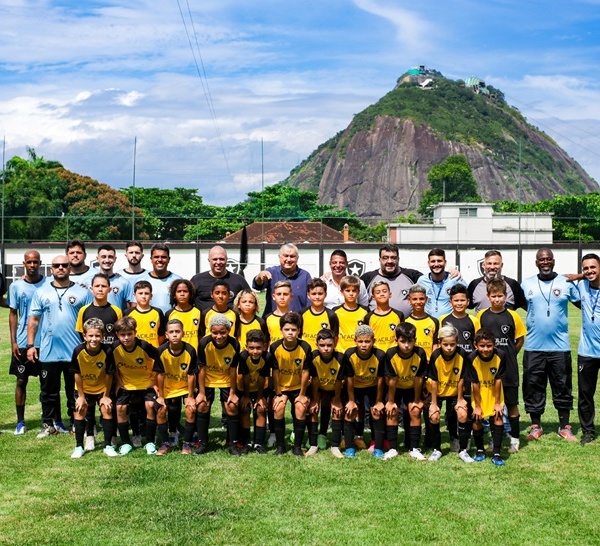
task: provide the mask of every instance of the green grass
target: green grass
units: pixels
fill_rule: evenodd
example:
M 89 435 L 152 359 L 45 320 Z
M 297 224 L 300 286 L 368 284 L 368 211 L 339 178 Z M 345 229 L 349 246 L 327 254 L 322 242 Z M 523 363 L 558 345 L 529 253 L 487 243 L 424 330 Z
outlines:
M 467 466 L 449 453 L 438 464 L 419 463 L 402 456 L 392 461 L 376 461 L 363 452 L 354 460 L 335 460 L 326 452 L 300 461 L 289 455 L 280 457 L 252 455 L 233 459 L 220 447 L 225 437 L 214 414 L 212 452 L 200 457 L 185 457 L 175 452 L 161 458 L 148 456 L 141 449 L 124 458 L 109 459 L 98 450 L 77 461 L 69 459 L 75 440 L 68 434 L 36 441 L 40 423 L 37 379 L 31 381 L 26 417 L 30 431 L 23 437 L 14 437 L 14 378 L 5 372 L 0 379 L 0 459 L 2 463 L 0 497 L 0 544 L 266 544 L 586 544 L 600 544 L 599 499 L 600 442 L 586 447 L 565 442 L 550 432 L 533 445 L 523 441 L 521 453 L 507 457 L 507 467 L 495 468 L 489 460 Z M 6 310 L 0 311 L 0 358 L 8 370 L 9 354 Z M 557 413 L 550 407 L 543 419 L 546 431 L 556 431 Z M 572 314 L 572 346 L 578 338 L 579 316 Z M 524 415 L 523 430 L 530 423 Z M 449 446 L 444 434 L 444 452 Z

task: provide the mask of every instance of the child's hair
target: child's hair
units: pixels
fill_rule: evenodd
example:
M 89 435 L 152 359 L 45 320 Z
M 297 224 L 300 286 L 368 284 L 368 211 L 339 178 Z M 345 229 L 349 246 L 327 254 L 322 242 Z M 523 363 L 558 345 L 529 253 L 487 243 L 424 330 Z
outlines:
M 322 279 L 318 277 L 315 277 L 310 280 L 307 284 L 307 292 L 309 292 L 314 289 L 317 288 L 322 288 L 326 293 L 327 291 L 327 286 L 326 282 Z
M 321 330 L 317 333 L 316 340 L 317 344 L 319 341 L 326 340 L 335 340 L 335 336 L 332 330 L 326 328 Z
M 487 341 L 491 341 L 495 345 L 495 337 L 492 331 L 488 328 L 480 328 L 475 334 L 473 341 L 475 345 L 484 340 Z
M 360 279 L 353 275 L 345 275 L 340 281 L 340 290 L 344 290 L 349 287 L 353 287 L 358 290 L 360 287 Z
M 290 288 L 289 289 L 291 294 L 292 292 L 292 286 L 290 281 L 282 280 L 277 282 L 276 282 L 273 287 L 273 292 L 278 289 L 284 287 Z
M 439 329 L 438 336 L 438 340 L 441 340 L 445 338 L 452 337 L 458 340 L 458 332 L 456 328 L 450 324 L 447 324 Z
M 177 302 L 176 297 L 176 293 L 179 285 L 184 284 L 187 288 L 189 292 L 189 297 L 188 302 L 193 305 L 195 300 L 195 289 L 193 285 L 189 280 L 185 279 L 177 279 L 171 283 L 169 290 L 170 298 L 170 303 L 173 307 Z
M 386 286 L 388 289 L 389 291 L 390 287 L 389 284 L 387 281 L 383 280 L 378 280 L 373 283 L 371 287 L 371 293 L 373 294 L 376 287 L 382 286 Z
M 104 333 L 105 327 L 104 323 L 101 319 L 94 317 L 92 317 L 84 322 L 83 325 L 83 329 L 84 333 L 86 333 L 91 329 L 96 329 L 100 330 Z
M 228 329 L 232 328 L 231 327 L 232 323 L 229 318 L 225 315 L 220 313 L 216 313 L 211 316 L 209 323 L 209 330 L 216 326 L 224 326 Z
M 114 331 L 117 333 L 124 331 L 129 331 L 137 329 L 137 322 L 133 317 L 129 316 L 124 316 L 116 321 L 114 324 Z
M 174 325 L 179 326 L 183 331 L 183 326 L 184 328 L 182 321 L 176 318 L 174 318 L 169 320 L 168 320 L 166 324 L 166 328 L 167 330 L 170 325 Z
M 216 288 L 220 286 L 225 287 L 225 289 L 229 292 L 230 292 L 230 288 L 228 283 L 226 281 L 222 280 L 217 280 L 212 284 L 211 289 L 211 294 L 213 293 Z
M 258 329 L 252 329 L 247 332 L 246 337 L 246 344 L 251 343 L 259 343 L 264 344 L 266 341 L 266 337 L 263 331 Z
M 142 289 L 149 289 L 152 294 L 152 285 L 149 281 L 145 280 L 140 280 L 135 283 L 134 288 L 134 293 Z
M 92 287 L 94 285 L 94 281 L 98 278 L 103 279 L 108 283 L 108 286 L 110 286 L 110 280 L 108 276 L 104 273 L 96 273 L 92 278 L 90 283 L 90 287 Z
M 280 323 L 280 328 L 283 328 L 286 324 L 290 324 L 295 326 L 300 330 L 302 326 L 302 320 L 301 315 L 295 312 L 291 311 L 281 316 L 279 323 Z M 283 281 L 286 282 L 288 281 Z
M 395 331 L 395 335 L 397 340 L 401 338 L 411 341 L 416 340 L 416 334 L 417 330 L 415 325 L 408 322 L 404 322 L 397 325 Z
M 461 284 L 456 284 L 450 288 L 448 292 L 450 299 L 455 295 L 459 294 L 463 294 L 467 296 L 468 298 L 468 292 L 467 287 Z
M 488 295 L 494 292 L 500 292 L 506 295 L 507 291 L 507 285 L 504 279 L 491 279 L 486 285 L 486 290 Z
M 369 326 L 365 324 L 360 324 L 357 328 L 355 332 L 355 338 L 357 338 L 363 336 L 368 336 L 374 338 L 374 330 Z
M 424 286 L 417 283 L 411 286 L 408 292 L 409 295 L 417 293 L 421 293 L 426 294 L 426 289 Z
M 241 289 L 237 294 L 234 299 L 233 304 L 233 309 L 239 314 L 240 312 L 239 307 L 239 303 L 242 297 L 246 295 L 250 295 L 253 297 L 255 306 L 255 314 L 258 314 L 259 310 L 259 304 L 258 299 L 255 293 L 250 289 Z

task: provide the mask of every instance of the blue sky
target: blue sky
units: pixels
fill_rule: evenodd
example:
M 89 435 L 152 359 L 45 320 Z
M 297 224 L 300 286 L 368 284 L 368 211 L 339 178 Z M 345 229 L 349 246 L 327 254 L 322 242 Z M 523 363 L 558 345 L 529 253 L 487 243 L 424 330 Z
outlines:
M 549 134 L 596 179 L 600 181 L 600 5 L 600 0 L 488 1 L 315 0 L 250 2 L 239 0 L 98 1 L 6 0 L 0 6 L 0 136 L 6 138 L 6 157 L 25 156 L 25 146 L 32 146 L 42 156 L 60 161 L 69 169 L 119 188 L 132 183 L 133 143 L 137 136 L 136 184 L 140 186 L 193 187 L 211 204 L 233 204 L 261 186 L 261 139 L 264 143 L 265 183 L 280 181 L 318 145 L 348 125 L 354 115 L 392 89 L 398 77 L 409 68 L 423 63 L 454 79 L 475 75 L 505 92 L 507 101 L 526 115 L 530 122 Z

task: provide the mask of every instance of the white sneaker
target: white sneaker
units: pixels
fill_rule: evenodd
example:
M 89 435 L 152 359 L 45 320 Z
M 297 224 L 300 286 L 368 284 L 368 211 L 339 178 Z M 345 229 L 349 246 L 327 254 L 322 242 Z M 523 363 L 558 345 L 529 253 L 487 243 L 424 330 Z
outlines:
M 73 459 L 77 459 L 82 458 L 85 452 L 83 447 L 79 446 L 77 446 L 73 451 L 71 455 L 72 460 Z
M 520 445 L 520 439 L 518 438 L 512 438 L 511 436 L 510 441 L 509 453 L 516 453 L 519 451 Z
M 468 463 L 472 463 L 475 461 L 474 460 L 469 454 L 466 450 L 463 450 L 459 452 L 458 456 L 463 462 Z
M 331 454 L 336 458 L 344 458 L 344 456 L 339 447 L 331 447 L 330 450 Z
M 318 446 L 310 446 L 310 448 L 305 452 L 305 456 L 308 456 L 315 455 L 319 450 Z
M 409 451 L 408 455 L 409 457 L 419 461 L 426 461 L 426 458 L 418 448 L 414 448 Z
M 428 461 L 433 462 L 437 462 L 442 456 L 442 454 L 440 450 L 434 449 L 434 450 L 431 454 L 428 459 Z
M 86 437 L 85 444 L 85 451 L 94 451 L 95 447 L 95 439 L 93 435 L 91 435 Z
M 22 421 L 17 424 L 17 425 L 14 432 L 15 435 L 22 435 L 26 433 L 27 429 L 26 425 L 24 421 Z
M 156 446 L 154 443 L 150 442 L 148 442 L 144 447 L 148 455 L 152 455 L 156 454 L 157 450 Z
M 130 444 L 122 444 L 119 449 L 119 455 L 124 456 L 130 453 L 133 449 L 132 445 Z
M 132 446 L 138 448 L 142 446 L 142 439 L 141 435 L 134 435 L 132 438 Z
M 115 448 L 111 445 L 108 446 L 107 446 L 103 449 L 103 453 L 109 457 L 116 457 L 119 455 L 118 454 Z
M 390 449 L 384 454 L 383 459 L 385 460 L 389 460 L 394 458 L 398 456 L 398 451 L 395 449 Z
M 272 447 L 275 445 L 276 441 L 276 437 L 274 433 L 270 433 L 267 444 L 269 446 L 267 447 Z
M 52 435 L 58 434 L 54 426 L 49 425 L 46 423 L 44 423 L 41 432 L 35 437 L 38 439 L 42 439 Z

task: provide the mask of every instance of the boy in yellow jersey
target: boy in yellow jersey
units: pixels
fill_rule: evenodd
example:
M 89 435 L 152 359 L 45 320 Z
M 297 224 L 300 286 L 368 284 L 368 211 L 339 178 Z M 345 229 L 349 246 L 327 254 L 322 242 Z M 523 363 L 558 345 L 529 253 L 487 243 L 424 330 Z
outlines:
M 236 326 L 239 320 L 238 316 L 233 309 L 229 308 L 228 304 L 230 296 L 230 288 L 227 282 L 223 280 L 216 280 L 213 284 L 211 290 L 211 297 L 214 303 L 212 307 L 203 310 L 200 322 L 200 337 L 209 336 L 209 326 L 211 317 L 216 314 L 220 314 L 225 316 L 230 320 L 231 324 L 229 335 L 234 337 Z
M 469 374 L 467 378 L 472 384 L 473 412 L 473 436 L 476 447 L 475 461 L 483 461 L 485 457 L 482 419 L 487 418 L 492 419 L 492 434 L 493 450 L 492 463 L 497 466 L 504 466 L 504 461 L 500 454 L 503 431 L 503 423 L 504 403 L 502 383 L 505 372 L 505 356 L 503 352 L 495 348 L 495 336 L 488 328 L 481 328 L 475 335 L 474 342 L 476 350 L 470 356 Z
M 115 324 L 115 330 L 118 340 L 113 343 L 111 352 L 116 370 L 116 395 L 117 426 L 122 443 L 119 450 L 119 455 L 126 455 L 131 452 L 133 448 L 129 434 L 128 411 L 129 406 L 133 404 L 143 402 L 146 412 L 146 452 L 151 455 L 156 453 L 155 439 L 156 433 L 156 401 L 157 395 L 155 387 L 156 380 L 153 368 L 157 353 L 157 349 L 145 341 L 138 339 L 136 335 L 136 321 L 129 315 L 118 320 Z
M 276 341 L 281 339 L 282 337 L 280 322 L 281 317 L 290 311 L 290 304 L 293 298 L 292 287 L 290 281 L 278 281 L 273 287 L 272 298 L 275 304 L 275 310 L 271 313 L 265 316 L 265 321 L 268 329 L 270 341 L 271 344 Z
M 134 297 L 136 302 L 135 306 L 128 309 L 124 312 L 124 316 L 130 316 L 136 320 L 137 328 L 137 335 L 138 339 L 145 341 L 157 348 L 164 342 L 165 326 L 165 319 L 162 310 L 156 307 L 150 305 L 152 297 L 152 284 L 145 280 L 140 280 L 135 283 L 134 288 Z
M 410 323 L 414 324 L 417 330 L 416 339 L 416 345 L 424 349 L 429 359 L 433 352 L 437 347 L 439 321 L 435 318 L 425 312 L 425 307 L 427 300 L 426 289 L 421 285 L 415 283 L 409 290 L 407 299 L 412 308 L 412 312 L 405 320 Z
M 386 432 L 391 448 L 384 454 L 384 460 L 392 459 L 398 455 L 398 428 L 400 411 L 403 407 L 405 438 L 405 443 L 409 451 L 409 457 L 422 461 L 426 459 L 419 449 L 421 430 L 421 415 L 423 404 L 421 397 L 423 385 L 423 379 L 427 370 L 427 358 L 423 349 L 415 346 L 416 338 L 416 328 L 413 324 L 405 322 L 399 325 L 395 330 L 396 346 L 387 350 L 384 374 L 388 390 L 387 402 L 385 406 L 386 418 Z
M 332 424 L 332 454 L 339 458 L 343 457 L 339 449 L 341 440 L 343 412 L 341 402 L 341 394 L 342 382 L 338 380 L 338 375 L 343 359 L 343 354 L 334 350 L 335 346 L 335 333 L 329 329 L 323 329 L 316 336 L 317 349 L 312 354 L 312 364 L 310 369 L 312 393 L 310 406 L 309 439 L 310 449 L 306 452 L 307 456 L 314 455 L 321 449 L 327 449 L 327 432 L 332 408 L 335 408 Z M 319 414 L 321 414 L 320 431 L 318 427 Z M 323 419 L 323 413 L 327 416 L 326 420 Z
M 356 328 L 362 324 L 369 310 L 357 303 L 360 291 L 360 278 L 351 275 L 343 277 L 340 281 L 340 289 L 345 303 L 333 309 L 338 318 L 339 322 L 339 332 L 336 350 L 342 353 L 355 346 L 355 336 Z
M 233 308 L 239 318 L 234 336 L 241 345 L 245 343 L 247 333 L 251 330 L 258 329 L 265 333 L 267 345 L 269 332 L 264 319 L 259 314 L 259 303 L 256 294 L 250 289 L 243 289 L 238 292 L 233 302 Z
M 183 328 L 183 334 L 182 341 L 190 344 L 197 351 L 200 335 L 201 311 L 194 306 L 195 298 L 195 289 L 193 285 L 189 280 L 183 279 L 176 279 L 171 285 L 169 289 L 171 309 L 166 312 L 165 319 L 166 322 L 173 319 L 181 321 Z
M 374 347 L 374 333 L 371 327 L 363 324 L 355 330 L 355 347 L 348 349 L 344 354 L 342 368 L 338 376 L 340 380 L 345 380 L 348 401 L 345 407 L 344 435 L 346 448 L 344 453 L 345 457 L 352 458 L 356 456 L 355 447 L 355 420 L 358 415 L 359 422 L 364 423 L 365 409 L 365 396 L 369 402 L 371 414 L 372 436 L 375 442 L 373 457 L 383 459 L 383 447 L 385 427 L 384 416 L 384 382 L 383 375 L 385 363 L 385 353 Z
M 275 455 L 281 455 L 286 452 L 285 443 L 285 409 L 289 399 L 292 408 L 294 439 L 293 454 L 298 457 L 303 457 L 302 445 L 306 424 L 306 414 L 309 404 L 309 400 L 306 394 L 310 379 L 310 367 L 312 360 L 311 350 L 307 342 L 299 339 L 302 323 L 300 315 L 294 312 L 289 312 L 280 317 L 280 325 L 282 338 L 271 345 L 270 351 L 274 358 L 272 375 L 274 392 L 273 399 L 274 425 L 276 440 L 276 448 Z
M 208 326 L 209 334 L 200 341 L 198 352 L 199 369 L 198 374 L 198 394 L 196 398 L 196 405 L 197 409 L 196 422 L 199 444 L 194 451 L 195 456 L 205 453 L 208 448 L 208 437 L 211 407 L 214 401 L 216 388 L 220 389 L 220 401 L 223 405 L 227 416 L 229 451 L 232 456 L 239 456 L 242 452 L 238 444 L 239 424 L 239 414 L 238 410 L 239 400 L 236 392 L 237 382 L 237 370 L 239 359 L 239 343 L 229 335 L 232 325 L 228 317 L 222 314 L 213 313 Z
M 94 297 L 93 302 L 82 307 L 79 312 L 75 328 L 77 332 L 83 334 L 83 325 L 89 318 L 97 318 L 103 321 L 104 327 L 104 335 L 102 343 L 107 344 L 111 344 L 115 341 L 114 328 L 114 323 L 123 316 L 120 308 L 108 302 L 108 295 L 110 291 L 110 282 L 108 276 L 102 273 L 97 273 L 93 277 L 90 284 L 90 289 Z
M 111 458 L 118 455 L 111 443 L 114 430 L 112 416 L 112 401 L 110 397 L 114 370 L 114 363 L 109 355 L 108 347 L 102 344 L 104 333 L 104 324 L 99 318 L 89 318 L 83 325 L 83 332 L 84 342 L 76 347 L 71 360 L 70 371 L 74 374 L 76 389 L 74 418 L 76 446 L 70 458 L 81 458 L 85 451 L 91 451 L 95 449 L 93 426 L 95 419 L 95 405 L 99 405 L 102 417 L 105 444 L 104 453 Z M 86 440 L 84 450 L 84 439 L 86 424 L 86 419 L 91 425 Z
M 324 306 L 327 290 L 327 285 L 325 281 L 320 278 L 313 278 L 307 284 L 307 295 L 311 305 L 300 312 L 302 319 L 302 339 L 308 342 L 312 351 L 316 350 L 317 346 L 316 339 L 319 332 L 324 329 L 329 329 L 333 331 L 336 338 L 339 330 L 339 323 L 338 318 L 332 310 L 328 309 Z
M 242 446 L 242 454 L 246 454 L 253 450 L 261 455 L 266 453 L 265 445 L 266 433 L 266 419 L 268 403 L 264 392 L 268 390 L 267 383 L 273 363 L 273 356 L 265 350 L 267 343 L 266 337 L 263 331 L 256 329 L 248 331 L 246 335 L 245 348 L 240 354 L 238 369 L 237 388 L 240 401 L 240 423 L 241 427 L 240 438 Z M 254 447 L 250 440 L 250 416 L 254 411 Z
M 185 433 L 182 454 L 190 455 L 192 451 L 192 439 L 195 429 L 196 417 L 195 390 L 195 381 L 198 370 L 198 359 L 196 351 L 192 345 L 183 341 L 184 325 L 179 319 L 170 319 L 166 326 L 166 334 L 167 342 L 159 347 L 158 354 L 152 370 L 157 374 L 157 402 L 160 406 L 157 412 L 158 435 L 161 445 L 157 451 L 157 455 L 164 455 L 170 451 L 172 446 L 169 442 L 169 429 L 176 432 L 181 416 L 182 404 L 185 404 Z
M 470 432 L 469 420 L 472 409 L 463 396 L 464 390 L 465 374 L 467 369 L 468 355 L 458 345 L 458 332 L 453 326 L 444 326 L 439 331 L 439 347 L 433 353 L 429 362 L 427 386 L 431 396 L 427 415 L 430 421 L 433 450 L 428 460 L 436 463 L 441 457 L 440 411 L 442 404 L 446 400 L 447 424 L 453 450 L 454 444 L 458 442 L 459 459 L 467 463 L 472 463 L 473 459 L 469 455 L 466 450 Z
M 365 316 L 364 323 L 370 326 L 375 331 L 375 347 L 384 351 L 384 352 L 396 345 L 396 340 L 395 331 L 397 326 L 404 321 L 404 317 L 403 313 L 391 308 L 389 304 L 391 293 L 389 285 L 386 281 L 377 281 L 372 284 L 371 291 L 376 307 Z

